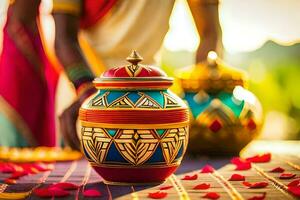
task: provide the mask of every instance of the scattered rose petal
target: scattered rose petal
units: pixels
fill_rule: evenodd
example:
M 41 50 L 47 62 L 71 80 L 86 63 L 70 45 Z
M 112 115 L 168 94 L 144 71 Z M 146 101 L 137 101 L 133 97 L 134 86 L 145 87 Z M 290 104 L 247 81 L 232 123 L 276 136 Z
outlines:
M 278 177 L 281 179 L 291 179 L 295 177 L 296 175 L 297 174 L 287 173 L 283 173 Z
M 251 164 L 250 162 L 243 159 L 239 157 L 235 157 L 231 159 L 231 163 L 235 165 L 236 165 L 235 171 L 236 170 L 240 171 L 244 170 L 248 170 L 251 169 Z
M 167 197 L 167 193 L 166 192 L 156 191 L 158 192 L 148 193 L 148 197 L 154 199 L 161 199 Z
M 252 183 L 248 182 L 243 182 L 243 186 L 244 185 L 249 188 L 255 189 L 260 188 L 264 188 L 268 186 L 268 183 L 266 182 L 256 182 Z
M 277 168 L 274 168 L 268 172 L 279 173 L 283 173 L 285 170 L 284 169 L 280 167 L 275 167 Z
M 166 185 L 168 186 L 163 186 L 158 189 L 162 190 L 167 190 L 173 188 L 173 186 L 171 185 Z
M 43 172 L 51 170 L 51 169 L 50 165 L 48 165 L 41 163 L 34 163 L 33 166 L 35 168 L 41 172 Z
M 39 188 L 34 190 L 34 194 L 40 197 L 64 197 L 69 195 L 69 192 L 56 187 L 51 187 L 49 188 Z
M 271 159 L 271 155 L 270 153 L 266 153 L 261 155 L 257 155 L 250 157 L 246 158 L 246 162 L 247 161 L 255 163 L 262 163 L 269 162 Z
M 260 195 L 254 196 L 248 199 L 249 200 L 261 200 L 265 199 L 266 195 L 266 192 L 265 192 Z
M 27 171 L 17 171 L 13 173 L 12 174 L 9 178 L 12 179 L 17 179 L 21 177 L 25 176 L 29 174 Z
M 227 180 L 232 181 L 244 181 L 245 180 L 245 176 L 238 174 L 232 174 L 232 176 Z
M 50 186 L 51 187 L 57 187 L 64 190 L 74 190 L 79 188 L 79 186 L 72 183 L 64 182 L 59 182 L 61 183 L 56 183 Z
M 16 171 L 10 166 L 1 166 L 0 171 L 2 173 L 12 173 Z
M 246 162 L 242 163 L 236 164 L 236 166 L 235 170 L 238 171 L 242 171 L 251 169 L 251 167 L 252 167 L 250 162 Z
M 210 165 L 206 165 L 202 168 L 201 173 L 213 173 L 214 172 L 214 168 Z
M 299 186 L 295 187 L 291 186 L 292 187 L 288 187 L 288 191 L 294 195 L 298 197 L 300 197 L 300 187 Z
M 291 182 L 286 186 L 290 187 L 300 187 L 300 178 L 299 180 L 295 180 Z
M 7 178 L 4 180 L 4 183 L 9 184 L 16 184 L 16 180 L 15 179 Z
M 247 162 L 247 161 L 239 157 L 233 157 L 230 162 L 233 164 L 237 165 L 241 163 Z
M 83 196 L 86 197 L 100 197 L 102 195 L 101 192 L 96 189 L 86 189 L 85 191 L 84 189 Z
M 29 174 L 34 174 L 39 173 L 39 170 L 35 168 L 33 164 L 29 163 L 23 163 L 25 164 L 21 164 L 20 167 L 22 167 L 22 171 L 25 171 Z
M 214 192 L 210 192 L 208 193 L 207 193 L 203 196 L 201 197 L 211 199 L 216 199 L 220 198 L 220 195 L 218 193 Z
M 198 190 L 204 190 L 209 189 L 211 185 L 206 183 L 203 183 L 199 184 L 194 187 L 193 188 L 193 189 Z
M 190 175 L 186 175 L 180 180 L 196 180 L 198 177 L 198 175 L 196 174 L 191 176 Z

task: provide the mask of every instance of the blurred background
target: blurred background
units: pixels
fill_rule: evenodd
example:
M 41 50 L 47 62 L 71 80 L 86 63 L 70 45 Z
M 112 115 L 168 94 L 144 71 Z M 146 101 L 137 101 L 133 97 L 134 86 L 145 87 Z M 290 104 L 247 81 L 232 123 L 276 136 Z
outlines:
M 248 72 L 249 78 L 249 89 L 258 97 L 262 104 L 264 112 L 265 122 L 262 132 L 261 138 L 266 139 L 300 139 L 300 42 L 300 0 L 274 0 L 270 1 L 252 0 L 224 0 L 220 2 L 220 18 L 223 34 L 223 44 L 225 48 L 225 53 L 223 59 L 229 64 L 235 67 L 243 69 Z M 201 40 L 198 35 L 187 4 L 185 0 L 177 0 L 170 21 L 170 29 L 164 41 L 161 51 L 157 57 L 158 64 L 172 76 L 175 70 L 185 66 L 195 63 L 195 52 Z M 42 17 L 42 24 L 45 35 L 50 51 L 54 40 L 54 23 L 52 18 L 49 14 L 51 7 L 51 0 L 43 0 L 43 4 L 41 9 Z M 6 11 L 8 4 L 8 0 L 0 0 L 0 27 L 2 27 L 5 21 Z M 2 32 L 0 32 L 0 39 L 2 39 Z

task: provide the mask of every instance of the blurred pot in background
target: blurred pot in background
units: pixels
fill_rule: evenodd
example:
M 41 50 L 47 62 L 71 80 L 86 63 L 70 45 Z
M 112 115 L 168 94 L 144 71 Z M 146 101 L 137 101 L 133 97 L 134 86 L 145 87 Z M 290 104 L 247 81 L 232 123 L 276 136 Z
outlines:
M 244 72 L 237 70 L 226 65 L 220 60 L 215 52 L 209 52 L 206 61 L 202 62 L 190 67 L 186 67 L 177 74 L 177 80 L 178 86 L 176 90 L 187 103 L 189 105 L 191 114 L 190 127 L 191 125 L 188 152 L 192 154 L 219 155 L 236 155 L 251 141 L 258 135 L 262 125 L 262 111 L 260 103 L 254 95 L 245 88 L 247 84 Z

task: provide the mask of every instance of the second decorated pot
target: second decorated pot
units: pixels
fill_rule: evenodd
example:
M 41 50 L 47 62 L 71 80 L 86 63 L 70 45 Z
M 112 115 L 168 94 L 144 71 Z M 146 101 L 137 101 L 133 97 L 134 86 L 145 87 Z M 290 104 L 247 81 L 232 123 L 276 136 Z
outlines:
M 134 51 L 127 59 L 131 64 L 113 68 L 103 73 L 100 77 L 95 79 L 94 83 L 98 92 L 85 101 L 81 107 L 79 117 L 81 124 L 81 139 L 82 149 L 86 157 L 93 167 L 103 178 L 106 184 L 145 184 L 160 183 L 173 173 L 180 164 L 187 147 L 189 131 L 189 114 L 188 109 L 184 102 L 174 94 L 167 89 L 172 85 L 173 79 L 168 77 L 159 69 L 154 67 L 138 64 L 143 59 Z
M 228 66 L 219 58 L 215 52 L 210 52 L 206 61 L 183 69 L 178 75 L 179 86 L 177 90 L 179 94 L 187 103 L 190 109 L 190 132 L 188 152 L 192 154 L 217 155 L 238 155 L 241 150 L 258 135 L 262 124 L 262 111 L 260 103 L 254 95 L 246 89 L 246 81 L 244 72 Z

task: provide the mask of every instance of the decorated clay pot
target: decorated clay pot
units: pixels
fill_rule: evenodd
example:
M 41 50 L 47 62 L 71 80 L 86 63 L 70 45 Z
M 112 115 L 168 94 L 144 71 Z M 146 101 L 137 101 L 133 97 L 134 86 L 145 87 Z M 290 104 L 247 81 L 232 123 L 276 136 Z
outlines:
M 190 132 L 188 152 L 192 154 L 221 155 L 236 155 L 252 140 L 257 136 L 262 124 L 262 113 L 261 106 L 257 99 L 252 93 L 245 89 L 246 84 L 245 75 L 242 71 L 232 68 L 223 63 L 217 56 L 215 52 L 210 52 L 206 61 L 184 69 L 178 73 L 179 90 L 180 96 L 188 103 L 190 110 Z
M 186 150 L 188 141 L 189 125 L 188 108 L 182 100 L 167 89 L 172 85 L 173 79 L 166 76 L 166 74 L 159 69 L 155 67 L 138 64 L 142 59 L 135 51 L 126 59 L 131 63 L 128 65 L 115 67 L 103 73 L 100 77 L 95 79 L 94 84 L 98 92 L 85 101 L 81 107 L 79 116 L 81 124 L 81 139 L 82 149 L 86 157 L 93 167 L 102 177 L 107 184 L 143 184 L 158 183 L 163 181 L 174 172 L 179 165 Z

